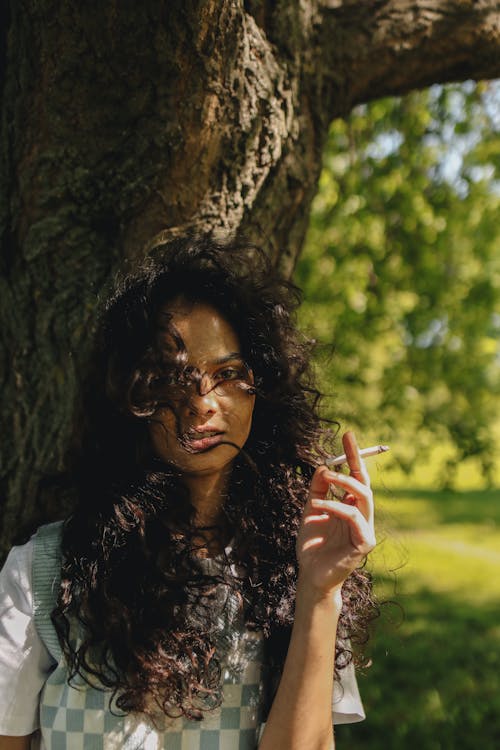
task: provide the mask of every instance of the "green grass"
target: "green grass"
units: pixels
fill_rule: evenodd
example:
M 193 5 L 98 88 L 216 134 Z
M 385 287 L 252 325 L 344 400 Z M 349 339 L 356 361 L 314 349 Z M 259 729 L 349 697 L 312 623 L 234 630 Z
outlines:
M 487 490 L 451 492 L 415 489 L 377 492 L 379 545 L 370 558 L 380 599 L 398 602 L 384 605 L 368 650 L 374 664 L 358 679 L 368 719 L 360 725 L 338 726 L 336 733 L 338 750 L 401 750 L 414 747 L 424 750 L 496 750 L 500 743 L 500 490 Z

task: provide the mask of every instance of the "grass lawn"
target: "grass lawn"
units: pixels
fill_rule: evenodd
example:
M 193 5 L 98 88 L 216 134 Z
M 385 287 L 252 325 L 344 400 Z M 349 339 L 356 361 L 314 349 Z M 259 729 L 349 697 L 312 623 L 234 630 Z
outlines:
M 396 601 L 399 606 L 385 604 L 368 651 L 374 664 L 358 677 L 368 719 L 361 724 L 337 727 L 336 734 L 338 750 L 407 750 L 414 747 L 423 750 L 498 750 L 500 742 L 500 490 L 434 491 L 408 489 L 377 492 L 379 545 L 372 555 L 370 566 L 375 576 L 379 598 Z

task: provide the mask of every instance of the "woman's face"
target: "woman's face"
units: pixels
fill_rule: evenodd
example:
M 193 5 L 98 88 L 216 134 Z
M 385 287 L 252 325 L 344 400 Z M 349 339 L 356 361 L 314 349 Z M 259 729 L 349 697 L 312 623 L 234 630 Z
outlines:
M 151 419 L 149 430 L 154 452 L 164 461 L 174 465 L 185 474 L 198 475 L 214 474 L 227 470 L 245 443 L 250 433 L 255 397 L 253 387 L 253 376 L 244 363 L 238 338 L 233 328 L 221 314 L 209 304 L 193 303 L 180 299 L 170 302 L 161 309 L 159 319 L 159 344 L 166 356 L 173 361 L 182 352 L 182 366 L 175 371 L 170 370 L 155 386 L 160 406 Z

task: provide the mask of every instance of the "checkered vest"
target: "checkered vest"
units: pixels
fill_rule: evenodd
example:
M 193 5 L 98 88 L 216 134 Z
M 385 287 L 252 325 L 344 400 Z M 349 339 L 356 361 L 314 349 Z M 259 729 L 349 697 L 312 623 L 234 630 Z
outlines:
M 223 705 L 201 722 L 173 719 L 165 731 L 159 731 L 151 723 L 136 715 L 124 715 L 110 703 L 110 692 L 89 686 L 79 675 L 69 683 L 66 663 L 50 615 L 55 605 L 59 588 L 61 559 L 60 547 L 62 524 L 56 523 L 41 527 L 36 534 L 34 543 L 33 574 L 35 625 L 40 636 L 54 660 L 55 667 L 47 679 L 41 693 L 40 704 L 41 748 L 49 750 L 255 750 L 262 717 L 263 691 L 263 640 L 261 634 L 248 631 L 243 623 L 236 598 L 224 611 L 223 635 L 226 639 L 226 653 L 223 664 Z M 214 572 L 213 566 L 223 564 L 218 560 L 205 560 L 207 572 Z

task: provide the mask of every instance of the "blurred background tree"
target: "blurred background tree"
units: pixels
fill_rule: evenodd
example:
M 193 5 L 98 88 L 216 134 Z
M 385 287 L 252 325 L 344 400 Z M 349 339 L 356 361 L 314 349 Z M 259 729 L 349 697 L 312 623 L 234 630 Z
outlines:
M 417 457 L 431 459 L 436 445 L 450 447 L 440 467 L 443 484 L 451 484 L 457 463 L 475 456 L 487 481 L 493 482 L 500 373 L 500 81 L 435 87 L 400 98 L 388 98 L 357 107 L 347 119 L 337 119 L 331 124 L 318 193 L 314 201 L 308 237 L 294 277 L 305 292 L 301 322 L 318 341 L 322 388 L 334 397 L 326 401 L 326 414 L 377 439 L 397 444 L 392 457 L 404 471 L 411 471 Z

